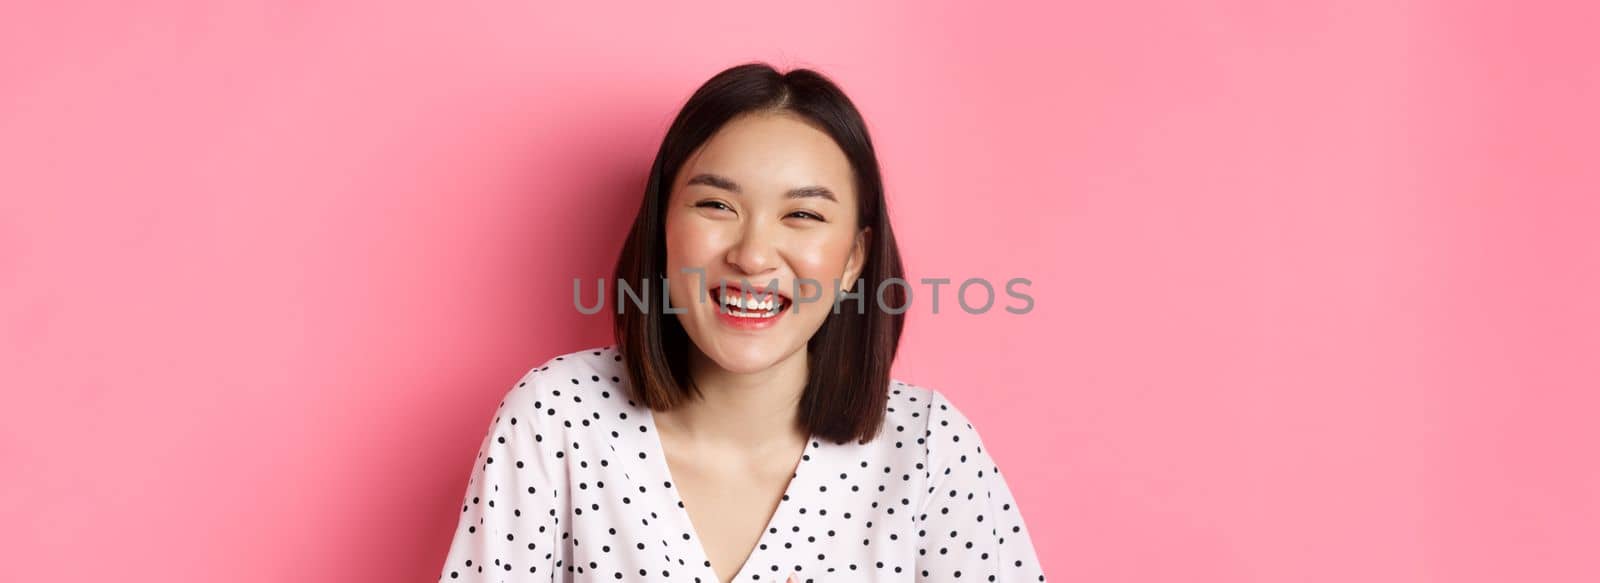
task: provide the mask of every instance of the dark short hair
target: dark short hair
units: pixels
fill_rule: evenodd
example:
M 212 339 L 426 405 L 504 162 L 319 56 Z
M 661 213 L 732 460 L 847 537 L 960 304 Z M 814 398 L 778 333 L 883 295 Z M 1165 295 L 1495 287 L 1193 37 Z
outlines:
M 881 284 L 890 280 L 904 281 L 904 271 L 887 212 L 879 165 L 866 126 L 858 110 L 834 82 L 816 71 L 798 68 L 782 74 L 766 63 L 740 64 L 718 73 L 698 88 L 682 107 L 664 137 L 650 171 L 641 205 L 616 263 L 614 279 L 639 289 L 659 288 L 666 266 L 664 213 L 675 179 L 689 155 L 732 119 L 748 113 L 782 112 L 799 116 L 827 133 L 841 149 L 852 166 L 860 227 L 872 229 L 854 296 L 831 311 L 807 345 L 809 374 L 799 406 L 802 425 L 815 437 L 842 444 L 850 440 L 870 441 L 882 427 L 889 392 L 890 372 L 904 324 L 905 286 Z M 658 309 L 643 309 L 615 294 L 614 336 L 629 376 L 629 396 L 656 410 L 667 410 L 699 393 L 687 370 L 693 343 L 676 318 Z M 874 308 L 881 292 L 881 302 L 897 312 Z M 848 306 L 852 300 L 864 305 Z

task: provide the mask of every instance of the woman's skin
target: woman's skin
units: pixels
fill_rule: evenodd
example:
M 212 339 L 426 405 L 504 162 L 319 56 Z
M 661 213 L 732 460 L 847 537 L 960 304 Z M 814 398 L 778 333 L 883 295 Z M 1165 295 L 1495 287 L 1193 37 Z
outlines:
M 677 316 L 694 345 L 691 373 L 704 397 L 654 415 L 674 482 L 715 573 L 726 583 L 742 568 L 777 505 L 810 438 L 799 423 L 798 404 L 807 376 L 807 342 L 821 325 L 833 305 L 836 279 L 847 290 L 860 272 L 871 230 L 859 228 L 852 170 L 845 155 L 826 133 L 790 113 L 757 113 L 733 119 L 689 157 L 675 178 L 666 213 L 667 271 L 672 305 L 686 311 Z M 795 302 L 768 328 L 753 330 L 730 326 L 719 318 L 720 303 L 706 288 L 725 280 L 736 286 L 742 277 L 761 290 L 775 278 L 779 289 L 792 298 L 819 298 L 809 303 Z M 794 189 L 807 189 L 811 196 L 789 196 Z M 823 187 L 832 197 L 818 196 L 812 187 Z M 704 278 L 684 268 L 704 270 Z

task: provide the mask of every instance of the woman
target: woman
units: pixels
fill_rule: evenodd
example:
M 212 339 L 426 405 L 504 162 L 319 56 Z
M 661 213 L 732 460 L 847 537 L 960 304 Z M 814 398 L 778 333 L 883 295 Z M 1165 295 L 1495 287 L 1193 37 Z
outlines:
M 616 294 L 615 345 L 561 355 L 529 371 L 505 396 L 483 441 L 440 580 L 499 581 L 984 581 L 1044 581 L 1035 552 L 1013 497 L 968 419 L 939 392 L 889 378 L 903 321 L 904 286 L 881 284 L 904 276 L 885 206 L 876 155 L 858 110 L 831 81 L 801 68 L 783 75 L 762 63 L 724 70 L 700 87 L 680 111 L 658 151 L 641 207 L 616 266 L 616 280 L 632 292 Z

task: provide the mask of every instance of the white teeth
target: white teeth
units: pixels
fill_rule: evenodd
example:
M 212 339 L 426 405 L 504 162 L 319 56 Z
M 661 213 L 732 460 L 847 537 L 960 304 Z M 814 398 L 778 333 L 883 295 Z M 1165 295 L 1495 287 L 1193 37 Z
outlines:
M 721 303 L 726 306 L 737 308 L 730 311 L 733 316 L 747 318 L 768 318 L 776 316 L 781 305 L 781 301 L 777 296 L 773 295 L 764 300 L 758 301 L 750 294 L 731 292 L 721 296 Z

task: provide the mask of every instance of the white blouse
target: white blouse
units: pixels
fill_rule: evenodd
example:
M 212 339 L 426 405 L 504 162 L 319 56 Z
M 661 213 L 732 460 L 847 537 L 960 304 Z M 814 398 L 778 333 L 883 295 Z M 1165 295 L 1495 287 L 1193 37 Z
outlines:
M 467 486 L 458 525 L 441 572 L 441 581 L 657 581 L 717 583 L 717 578 L 672 481 L 650 408 L 628 399 L 620 354 L 610 346 L 561 355 L 527 372 L 505 396 L 488 427 Z M 811 440 L 759 542 L 735 575 L 733 582 L 785 582 L 791 575 L 803 582 L 910 581 L 1045 581 L 1017 503 L 970 421 L 938 391 L 892 381 L 883 432 L 866 444 Z

